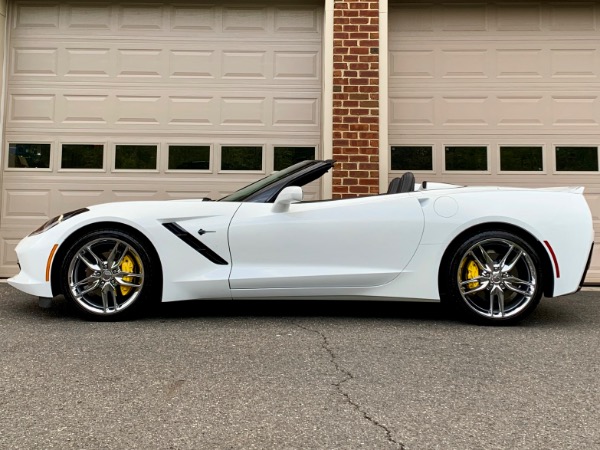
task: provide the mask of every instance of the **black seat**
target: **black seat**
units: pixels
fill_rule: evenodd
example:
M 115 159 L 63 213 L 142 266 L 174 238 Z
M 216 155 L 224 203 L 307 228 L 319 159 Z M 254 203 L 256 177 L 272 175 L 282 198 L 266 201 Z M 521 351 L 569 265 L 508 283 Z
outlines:
M 388 187 L 387 194 L 391 194 L 396 193 L 399 188 L 400 184 L 400 177 L 395 177 L 390 183 Z
M 413 192 L 415 187 L 415 178 L 413 172 L 406 172 L 400 177 L 394 178 L 390 183 L 388 189 L 387 194 L 392 194 L 408 192 Z

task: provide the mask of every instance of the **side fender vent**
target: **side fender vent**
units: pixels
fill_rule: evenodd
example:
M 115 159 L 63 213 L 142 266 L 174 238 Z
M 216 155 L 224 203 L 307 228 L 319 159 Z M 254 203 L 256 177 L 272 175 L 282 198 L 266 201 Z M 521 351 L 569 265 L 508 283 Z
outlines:
M 202 242 L 184 229 L 176 223 L 172 222 L 168 223 L 163 223 L 164 227 L 191 247 L 210 261 L 218 265 L 228 265 L 228 262 L 221 257 Z

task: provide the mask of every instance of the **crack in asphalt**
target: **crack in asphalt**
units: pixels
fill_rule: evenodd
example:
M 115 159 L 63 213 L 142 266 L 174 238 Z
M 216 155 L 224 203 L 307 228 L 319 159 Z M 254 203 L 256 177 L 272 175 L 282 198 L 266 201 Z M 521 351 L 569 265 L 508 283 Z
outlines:
M 332 384 L 349 405 L 350 405 L 368 421 L 385 432 L 387 441 L 396 446 L 401 450 L 405 450 L 404 444 L 395 440 L 390 430 L 383 424 L 378 421 L 361 408 L 359 404 L 351 399 L 348 393 L 343 390 L 342 385 L 348 381 L 354 379 L 354 375 L 347 370 L 341 367 L 337 361 L 337 357 L 331 348 L 328 340 L 325 334 L 319 331 L 308 328 L 296 323 L 297 327 L 306 331 L 317 334 L 321 337 L 322 341 L 321 347 L 329 354 L 330 362 L 334 365 L 335 370 L 343 375 L 342 379 Z

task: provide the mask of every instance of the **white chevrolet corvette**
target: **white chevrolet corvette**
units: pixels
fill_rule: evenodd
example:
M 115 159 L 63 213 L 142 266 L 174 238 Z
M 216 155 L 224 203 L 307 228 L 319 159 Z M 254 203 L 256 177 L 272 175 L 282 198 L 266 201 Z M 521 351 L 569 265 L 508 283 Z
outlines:
M 61 293 L 85 314 L 98 317 L 119 317 L 143 310 L 153 299 L 165 302 L 194 299 L 361 299 L 434 302 L 446 301 L 472 319 L 486 323 L 505 323 L 520 320 L 533 311 L 543 296 L 554 297 L 578 291 L 590 262 L 593 239 L 592 218 L 581 188 L 557 188 L 535 189 L 491 187 L 466 187 L 437 183 L 416 184 L 411 172 L 391 182 L 388 194 L 336 200 L 302 201 L 302 187 L 330 170 L 335 162 L 329 161 L 304 161 L 258 181 L 216 202 L 208 199 L 114 203 L 92 206 L 53 218 L 20 242 L 16 249 L 21 270 L 9 284 L 46 302 Z

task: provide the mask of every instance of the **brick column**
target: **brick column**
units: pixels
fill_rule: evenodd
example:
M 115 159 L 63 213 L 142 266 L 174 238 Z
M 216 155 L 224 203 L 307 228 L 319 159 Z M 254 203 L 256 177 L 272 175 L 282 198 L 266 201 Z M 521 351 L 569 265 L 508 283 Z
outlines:
M 337 198 L 379 193 L 379 24 L 379 1 L 367 0 L 335 0 L 334 7 L 333 129 L 333 157 L 338 163 L 333 173 L 333 197 Z

